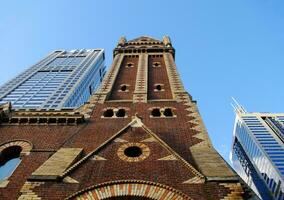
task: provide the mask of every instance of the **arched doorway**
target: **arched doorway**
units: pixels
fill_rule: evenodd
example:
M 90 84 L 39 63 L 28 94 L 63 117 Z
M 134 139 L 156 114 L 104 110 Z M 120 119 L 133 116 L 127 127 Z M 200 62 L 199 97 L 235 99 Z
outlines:
M 146 181 L 132 180 L 125 180 L 121 181 L 114 181 L 92 186 L 86 189 L 76 193 L 68 197 L 67 199 L 72 200 L 134 200 L 174 200 L 172 199 L 179 200 L 190 200 L 191 198 L 179 191 L 163 184 Z
M 107 198 L 104 200 L 152 200 L 149 198 L 144 197 L 130 196 L 123 196 L 119 197 L 113 197 Z

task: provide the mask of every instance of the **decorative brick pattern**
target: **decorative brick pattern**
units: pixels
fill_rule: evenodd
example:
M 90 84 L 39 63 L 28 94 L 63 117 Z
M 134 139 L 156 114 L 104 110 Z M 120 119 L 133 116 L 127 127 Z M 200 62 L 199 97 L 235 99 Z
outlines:
M 159 159 L 157 160 L 177 160 L 177 159 L 174 155 L 170 155 Z
M 63 180 L 64 183 L 73 183 L 75 184 L 80 183 L 78 181 L 69 176 L 66 176 Z
M 135 89 L 133 97 L 133 101 L 134 103 L 139 102 L 147 102 L 147 92 L 148 74 L 148 55 L 144 53 L 141 53 L 139 57 L 138 67 L 136 80 Z
M 196 176 L 182 183 L 187 184 L 200 184 L 204 183 L 204 180 L 198 176 Z
M 119 54 L 115 56 L 111 67 L 108 72 L 105 76 L 99 88 L 95 94 L 90 97 L 89 102 L 88 102 L 77 109 L 77 111 L 82 113 L 83 115 L 84 113 L 85 118 L 88 119 L 91 117 L 92 112 L 95 107 L 96 104 L 99 103 L 101 104 L 104 103 L 107 98 L 110 94 L 111 90 L 113 87 L 115 80 L 116 77 L 119 71 L 119 70 L 124 58 L 124 56 L 123 54 Z
M 98 160 L 96 161 L 101 160 L 107 160 L 107 159 L 103 157 L 98 155 L 94 155 L 92 159 L 93 160 Z
M 240 183 L 221 183 L 223 184 L 219 184 L 225 187 L 230 189 L 230 193 L 221 200 L 243 200 L 242 196 L 244 193 L 244 192 Z
M 99 89 L 97 93 L 108 95 L 106 94 L 112 91 L 111 90 L 115 81 L 115 77 L 116 78 L 123 60 L 124 59 L 124 55 L 122 54 L 120 54 L 115 56 L 111 67 L 107 74 L 103 80 Z
M 128 142 L 128 141 L 120 138 L 116 138 L 114 141 L 114 142 L 121 143 Z
M 21 155 L 28 155 L 30 152 L 33 146 L 32 145 L 30 142 L 23 140 L 15 140 L 13 141 L 7 142 L 3 144 L 0 145 L 0 152 L 4 150 L 6 148 L 13 146 L 20 146 L 22 148 Z
M 136 55 L 131 55 L 125 54 L 122 62 L 120 68 L 118 65 L 119 69 L 119 70 L 115 78 L 115 80 L 113 86 L 109 95 L 108 100 L 113 100 L 117 101 L 126 100 L 131 102 L 133 99 L 133 95 L 135 88 L 134 89 L 136 82 L 136 77 L 137 71 L 139 67 L 139 59 L 138 54 Z M 128 85 L 127 89 L 128 91 L 121 92 L 121 85 Z M 133 67 L 127 67 L 127 66 L 129 62 L 133 63 Z
M 125 161 L 130 162 L 137 162 L 142 161 L 147 158 L 150 154 L 150 150 L 148 146 L 142 143 L 127 143 L 120 146 L 121 147 L 117 150 L 117 154 L 119 158 Z M 133 147 L 131 146 L 135 146 L 140 148 L 142 152 L 142 154 L 140 156 L 136 157 L 130 157 L 126 156 L 124 152 L 128 147 Z
M 148 65 L 148 100 L 168 100 L 173 99 L 172 91 L 168 74 L 163 56 L 163 54 L 159 54 L 155 53 L 156 54 L 149 54 Z M 158 91 L 155 86 L 158 84 L 160 84 L 161 88 L 162 89 Z M 156 63 L 160 63 L 159 67 L 154 67 Z
M 199 177 L 204 181 L 205 181 L 204 176 L 189 163 L 185 160 L 177 153 L 171 148 L 162 140 L 154 133 L 144 125 L 143 124 L 143 129 L 147 132 L 153 137 L 165 148 L 169 151 L 169 153 L 173 154 L 178 160 L 182 161 L 183 164 L 194 174 Z
M 27 182 L 29 181 L 25 182 L 25 183 L 21 189 L 21 194 L 18 199 L 19 200 L 41 200 L 42 198 L 37 195 L 33 190 L 34 188 L 39 186 L 45 183 L 43 182 Z
M 56 180 L 73 162 L 79 157 L 82 152 L 83 148 L 61 148 L 54 154 L 34 172 L 32 174 L 31 178 L 33 179 L 37 179 L 48 180 L 52 179 Z
M 216 180 L 226 178 L 234 180 L 236 178 L 236 174 L 226 165 L 224 161 L 218 153 L 214 148 L 210 140 L 206 129 L 195 102 L 194 104 L 190 98 L 189 95 L 184 93 L 181 93 L 178 95 L 181 102 L 186 106 L 187 106 L 186 111 L 188 111 L 188 116 L 191 120 L 187 123 L 192 123 L 196 125 L 192 129 L 198 133 L 192 136 L 202 141 L 190 147 L 191 153 L 196 163 L 198 164 L 199 168 L 204 175 L 208 177 L 212 177 Z
M 74 112 L 74 110 L 70 109 L 62 111 L 62 110 L 55 111 L 49 110 L 51 111 L 41 110 L 34 110 L 20 109 L 16 111 L 13 111 L 13 115 L 7 116 L 1 119 L 0 120 L 2 124 L 9 125 L 62 125 L 76 125 L 85 121 L 83 115 L 78 112 Z
M 107 183 L 102 185 L 96 186 L 90 188 L 85 191 L 79 192 L 79 194 L 72 196 L 66 199 L 79 200 L 100 200 L 109 198 L 114 197 L 143 197 L 156 200 L 188 200 L 192 199 L 181 192 L 167 186 L 160 184 L 153 183 L 144 181 L 123 181 L 126 183 Z
M 164 60 L 166 67 L 169 79 L 171 89 L 173 97 L 178 101 L 180 101 L 180 100 L 177 96 L 178 93 L 184 93 L 185 91 L 181 81 L 178 73 L 177 70 L 175 63 L 173 59 L 173 57 L 171 53 L 164 53 Z
M 157 142 L 157 141 L 154 137 L 150 137 L 148 138 L 147 138 L 141 141 L 142 142 Z
M 212 146 L 195 102 L 188 93 L 184 90 L 179 78 L 174 60 L 175 51 L 172 47 L 169 38 L 165 38 L 163 42 L 147 37 L 142 37 L 128 42 L 122 38 L 114 52 L 114 60 L 110 70 L 105 78 L 101 87 L 90 99 L 88 103 L 75 110 L 70 111 L 27 111 L 0 110 L 1 120 L 15 115 L 19 120 L 12 124 L 0 122 L 0 143 L 5 144 L 15 140 L 29 140 L 34 146 L 30 151 L 29 156 L 23 156 L 19 165 L 9 178 L 9 183 L 3 183 L 6 188 L 0 188 L 0 199 L 71 199 L 107 199 L 107 197 L 134 199 L 194 199 L 198 200 L 217 199 L 241 199 L 242 195 L 238 179 L 234 173 Z M 42 170 L 43 176 L 30 176 L 38 169 L 46 164 L 60 148 L 75 148 L 84 149 L 82 157 L 66 156 L 50 163 L 50 168 Z M 120 150 L 118 155 L 118 150 L 121 146 L 133 143 L 143 144 L 149 148 L 149 155 L 144 159 L 137 162 L 127 162 L 118 156 L 136 157 L 142 154 L 138 149 L 136 154 L 132 154 L 127 151 Z M 124 112 L 116 117 L 107 117 L 113 115 L 103 112 L 108 108 L 124 108 L 127 117 L 122 117 Z M 152 112 L 152 108 L 171 108 L 164 111 L 165 117 L 151 117 Z M 48 117 L 56 123 L 39 123 L 32 118 L 39 116 Z M 64 118 L 73 120 L 77 117 L 80 123 L 69 123 L 61 124 L 56 122 L 57 117 L 59 122 Z M 244 190 L 245 198 L 253 196 L 249 191 Z M 122 85 L 128 85 L 125 91 L 119 91 Z M 45 182 L 37 182 L 43 178 Z M 41 122 L 43 118 L 39 118 L 38 122 Z M 154 86 L 160 84 L 161 88 Z M 133 65 L 126 66 L 129 62 Z
M 4 188 L 8 185 L 9 181 L 10 180 L 0 180 L 0 188 Z

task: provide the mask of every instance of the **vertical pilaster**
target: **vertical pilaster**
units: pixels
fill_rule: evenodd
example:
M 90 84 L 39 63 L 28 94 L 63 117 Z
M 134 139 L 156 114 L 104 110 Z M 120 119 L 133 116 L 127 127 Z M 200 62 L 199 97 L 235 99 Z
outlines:
M 116 78 L 122 63 L 124 58 L 124 54 L 117 54 L 114 59 L 112 64 L 111 68 L 103 80 L 101 85 L 97 92 L 91 97 L 90 101 L 97 99 L 97 100 L 99 103 L 103 103 L 106 99 L 110 93 L 112 89 Z
M 177 71 L 175 63 L 173 57 L 171 53 L 164 53 L 164 59 L 166 67 L 167 72 L 169 79 L 171 89 L 173 98 L 177 100 L 178 101 L 184 101 L 182 100 L 187 97 L 184 96 L 188 96 L 183 86 L 179 75 Z
M 105 76 L 97 92 L 90 97 L 89 102 L 82 106 L 77 109 L 77 111 L 83 113 L 85 117 L 86 118 L 90 118 L 92 112 L 94 108 L 96 103 L 101 103 L 101 104 L 105 102 L 107 98 L 110 94 L 114 84 L 116 78 L 124 58 L 124 54 L 117 54 L 114 58 L 113 62 L 110 69 L 106 75 Z
M 148 76 L 148 54 L 144 53 L 143 53 L 139 55 L 139 57 L 138 66 L 136 78 L 135 90 L 133 96 L 133 101 L 134 103 L 141 102 L 146 103 L 147 101 L 147 94 Z

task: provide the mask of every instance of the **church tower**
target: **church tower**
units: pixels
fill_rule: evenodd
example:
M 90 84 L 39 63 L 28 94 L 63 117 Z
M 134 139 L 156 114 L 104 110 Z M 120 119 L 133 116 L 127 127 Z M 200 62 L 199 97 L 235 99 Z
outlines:
M 1 123 L 0 128 L 0 162 L 4 163 L 11 157 L 19 157 L 21 161 L 10 176 L 0 183 L 0 199 L 71 199 L 85 200 L 138 199 L 150 199 L 159 200 L 182 199 L 202 200 L 209 199 L 251 199 L 253 195 L 240 181 L 238 177 L 216 151 L 211 143 L 194 100 L 185 90 L 180 79 L 175 63 L 175 52 L 169 37 L 165 36 L 161 41 L 145 36 L 128 41 L 122 36 L 113 52 L 113 62 L 98 91 L 91 96 L 88 103 L 75 110 L 61 110 L 57 111 L 43 110 L 25 110 L 13 111 L 8 104 L 2 107 L 0 118 Z

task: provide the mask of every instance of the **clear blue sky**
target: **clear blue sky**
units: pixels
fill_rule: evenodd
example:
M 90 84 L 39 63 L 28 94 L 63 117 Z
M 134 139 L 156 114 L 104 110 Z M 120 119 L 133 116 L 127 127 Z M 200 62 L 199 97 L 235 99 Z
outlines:
M 234 119 L 234 114 L 230 105 L 232 95 L 249 111 L 264 112 L 284 112 L 283 104 L 284 100 L 283 83 L 284 61 L 284 0 L 278 0 L 183 0 L 176 1 L 164 0 L 145 0 L 141 1 L 129 0 L 96 0 L 66 1 L 60 0 L 38 1 L 34 0 L 16 1 L 10 0 L 0 2 L 0 56 L 1 62 L 0 85 L 1 85 L 33 64 L 53 50 L 58 49 L 93 48 L 104 48 L 106 52 L 106 65 L 110 65 L 112 58 L 112 50 L 115 46 L 120 36 L 124 35 L 129 39 L 144 35 L 160 38 L 164 35 L 169 35 L 176 50 L 176 63 L 186 89 L 198 103 L 199 108 L 214 145 L 227 160 L 231 144 Z

